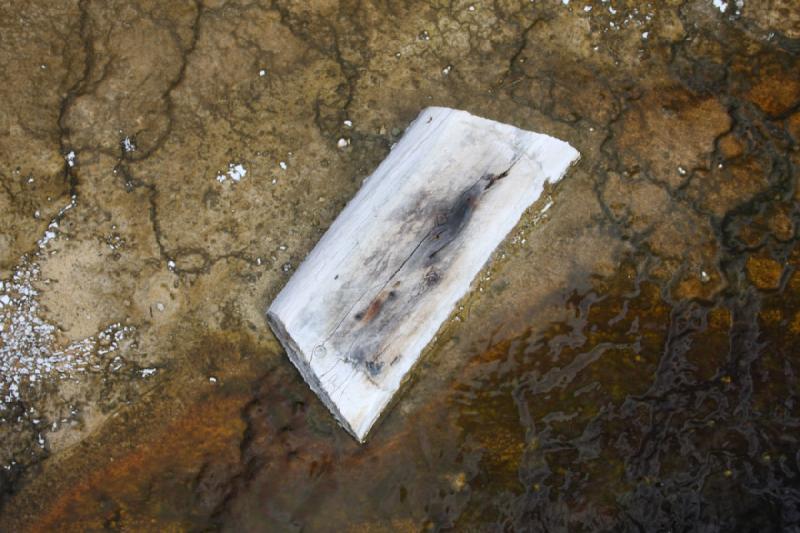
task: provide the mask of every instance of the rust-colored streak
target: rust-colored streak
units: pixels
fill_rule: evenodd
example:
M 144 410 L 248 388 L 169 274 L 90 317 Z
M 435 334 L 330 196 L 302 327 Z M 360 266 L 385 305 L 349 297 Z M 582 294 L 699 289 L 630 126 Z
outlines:
M 153 486 L 162 491 L 171 487 L 170 480 L 192 478 L 210 456 L 217 461 L 236 465 L 239 457 L 238 444 L 245 429 L 239 413 L 249 399 L 244 395 L 212 396 L 208 400 L 191 405 L 171 423 L 146 438 L 129 452 L 109 459 L 107 463 L 90 472 L 68 490 L 56 494 L 52 504 L 47 507 L 47 512 L 28 526 L 27 531 L 71 531 L 100 530 L 126 525 L 136 529 L 153 527 L 149 520 L 160 514 L 158 509 L 144 510 L 142 496 L 152 492 Z M 172 517 L 160 516 L 158 530 L 184 529 L 186 517 Z M 157 506 L 162 498 L 155 495 L 147 501 Z
M 378 294 L 364 311 L 357 314 L 356 318 L 366 323 L 374 319 L 380 312 L 384 304 L 386 299 L 383 294 Z

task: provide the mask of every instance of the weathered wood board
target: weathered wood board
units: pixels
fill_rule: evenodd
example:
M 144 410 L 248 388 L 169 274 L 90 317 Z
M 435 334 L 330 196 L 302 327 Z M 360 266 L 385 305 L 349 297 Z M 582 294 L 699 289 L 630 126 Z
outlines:
M 541 195 L 545 182 L 557 182 L 580 154 L 564 141 L 446 108 L 429 108 L 422 111 L 384 161 L 367 180 L 303 262 L 267 311 L 268 321 L 302 376 L 345 428 L 361 442 L 398 389 L 403 380 L 492 253 L 519 220 L 524 210 Z

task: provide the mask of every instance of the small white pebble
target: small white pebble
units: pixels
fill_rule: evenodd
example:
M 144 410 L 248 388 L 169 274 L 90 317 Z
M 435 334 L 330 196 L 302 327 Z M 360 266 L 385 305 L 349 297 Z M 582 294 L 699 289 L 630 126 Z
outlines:
M 259 70 L 259 75 L 260 77 L 264 77 L 267 73 L 268 72 L 264 69 L 260 69 L 262 70 Z
M 447 65 L 446 67 L 442 69 L 442 74 L 446 76 L 449 74 L 452 69 L 452 65 Z
M 288 167 L 286 163 L 287 162 L 281 161 L 279 163 L 280 168 L 284 170 L 286 170 Z
M 211 377 L 208 378 L 209 382 L 213 384 L 218 382 L 216 381 L 218 381 L 216 377 L 211 376 Z
M 345 148 L 350 144 L 350 140 L 346 138 L 343 137 L 339 139 L 337 143 L 337 147 L 341 149 Z
M 247 174 L 247 170 L 243 165 L 239 163 L 235 164 L 229 164 L 229 169 L 227 173 L 228 177 L 234 181 L 239 182 Z
M 641 34 L 643 40 L 644 39 L 648 39 L 649 34 L 650 33 L 646 31 Z
M 351 120 L 348 119 L 343 121 L 344 126 L 351 128 L 353 124 Z
M 164 304 L 160 302 L 156 302 L 156 307 L 159 312 L 163 312 L 165 308 Z

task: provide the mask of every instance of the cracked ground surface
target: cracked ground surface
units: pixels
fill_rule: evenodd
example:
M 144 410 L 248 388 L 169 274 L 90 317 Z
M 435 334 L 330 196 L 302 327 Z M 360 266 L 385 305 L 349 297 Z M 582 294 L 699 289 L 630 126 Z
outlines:
M 420 529 L 499 530 L 781 530 L 800 526 L 799 398 L 800 347 L 800 190 L 800 11 L 794 1 L 461 1 L 33 2 L 0 5 L 0 399 L 0 530 L 172 529 L 415 531 Z M 263 312 L 291 273 L 422 107 L 444 105 L 565 139 L 582 152 L 582 160 L 544 202 L 526 215 L 440 334 L 406 392 L 361 448 L 340 429 L 294 371 L 266 324 Z

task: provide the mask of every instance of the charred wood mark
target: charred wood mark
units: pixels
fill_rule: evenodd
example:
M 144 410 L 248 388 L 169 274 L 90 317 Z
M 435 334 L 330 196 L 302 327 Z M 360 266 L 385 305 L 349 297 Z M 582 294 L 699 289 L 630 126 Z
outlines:
M 366 362 L 366 357 L 364 349 L 360 347 L 356 347 L 350 351 L 350 353 L 346 356 L 356 365 L 366 365 L 367 361 Z
M 434 227 L 429 231 L 389 278 L 389 282 L 404 268 L 409 261 L 421 256 L 425 258 L 423 267 L 429 267 L 436 262 L 436 255 L 458 237 L 466 226 L 479 202 L 483 193 L 489 189 L 498 181 L 506 177 L 519 159 L 515 157 L 508 168 L 499 174 L 484 174 L 468 188 L 462 192 L 449 208 L 436 215 Z M 386 301 L 396 298 L 396 293 L 393 289 L 387 293 L 380 292 L 369 304 L 366 308 L 361 310 L 354 315 L 354 319 L 363 323 L 371 322 L 382 310 Z M 441 278 L 441 274 L 437 270 L 427 268 L 424 277 L 425 285 L 433 287 Z M 395 287 L 400 283 L 395 281 Z M 371 256 L 370 261 L 375 257 Z
M 384 365 L 383 361 L 366 361 L 365 366 L 372 376 L 375 376 L 380 373 Z
M 430 269 L 425 273 L 424 278 L 424 282 L 426 286 L 430 287 L 438 283 L 441 279 L 441 275 L 438 271 L 434 269 Z
M 438 216 L 436 225 L 428 236 L 427 263 L 432 265 L 436 255 L 458 237 L 469 222 L 483 194 L 497 182 L 507 176 L 518 160 L 518 155 L 512 161 L 509 167 L 504 171 L 498 174 L 484 174 L 471 186 L 461 193 L 445 214 Z
M 359 346 L 357 347 L 353 347 L 346 357 L 346 359 L 353 367 L 355 369 L 362 367 L 366 370 L 369 376 L 374 377 L 378 375 L 386 364 L 380 359 L 383 353 L 382 351 L 371 357 L 367 357 L 367 353 L 364 347 Z
M 483 176 L 489 182 L 485 185 L 484 190 L 486 190 L 493 186 L 496 182 L 508 176 L 509 172 L 516 162 L 515 160 L 510 167 L 503 172 L 495 176 Z
M 353 338 L 345 352 L 349 354 L 346 359 L 356 368 L 360 367 L 367 376 L 376 377 L 386 367 L 394 363 L 383 360 L 383 351 L 376 332 L 384 332 L 393 328 L 393 324 L 402 322 L 403 316 L 411 311 L 422 294 L 441 283 L 448 266 L 448 255 L 439 253 L 463 234 L 478 206 L 489 189 L 498 181 L 507 177 L 519 158 L 515 157 L 504 171 L 497 173 L 484 173 L 467 187 L 445 208 L 436 210 L 432 226 L 378 290 L 372 300 L 352 314 L 350 334 Z M 404 276 L 403 272 L 418 272 L 422 281 L 417 291 L 400 291 L 400 276 Z M 385 262 L 383 257 L 372 255 L 369 261 Z M 408 224 L 408 220 L 403 220 L 402 225 Z
M 442 217 L 438 217 L 441 221 L 435 226 L 430 234 L 426 254 L 428 260 L 433 260 L 436 254 L 448 245 L 460 234 L 461 230 L 465 227 L 478 203 L 479 197 L 482 191 L 482 187 L 479 181 L 468 189 L 461 193 L 449 210 L 447 214 Z
M 402 323 L 402 316 L 410 312 L 421 295 L 441 282 L 448 265 L 448 257 L 439 253 L 463 234 L 482 198 L 496 182 L 507 177 L 519 158 L 515 157 L 504 171 L 499 173 L 484 173 L 467 187 L 445 209 L 439 209 L 433 220 L 434 224 L 383 284 L 371 301 L 352 315 L 353 324 L 350 330 L 355 339 L 345 351 L 349 354 L 348 359 L 352 365 L 363 368 L 367 374 L 374 377 L 380 373 L 384 366 L 380 344 L 373 346 L 373 333 L 390 329 L 393 323 Z M 401 272 L 418 272 L 422 279 L 418 291 L 399 292 Z M 373 254 L 369 261 L 381 259 Z M 376 353 L 371 358 L 365 353 Z

